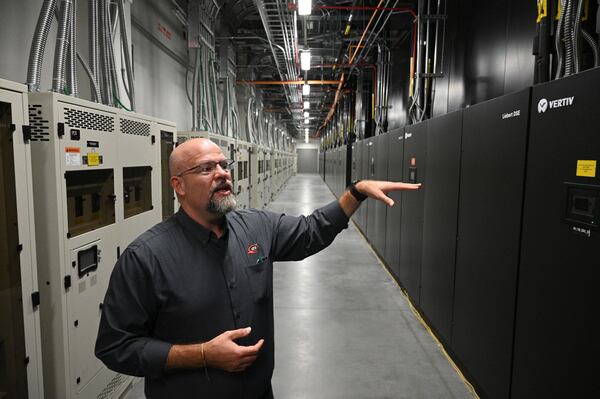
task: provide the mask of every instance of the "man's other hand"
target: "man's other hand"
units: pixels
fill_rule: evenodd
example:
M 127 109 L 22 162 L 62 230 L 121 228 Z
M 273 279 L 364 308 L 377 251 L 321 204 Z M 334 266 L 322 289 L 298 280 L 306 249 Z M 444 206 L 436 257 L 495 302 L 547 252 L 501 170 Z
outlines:
M 205 359 L 208 366 L 225 370 L 231 372 L 236 372 L 243 371 L 255 361 L 261 348 L 264 343 L 264 339 L 260 339 L 254 346 L 239 346 L 234 340 L 250 335 L 251 327 L 246 328 L 227 331 L 221 334 L 210 341 L 204 344 Z

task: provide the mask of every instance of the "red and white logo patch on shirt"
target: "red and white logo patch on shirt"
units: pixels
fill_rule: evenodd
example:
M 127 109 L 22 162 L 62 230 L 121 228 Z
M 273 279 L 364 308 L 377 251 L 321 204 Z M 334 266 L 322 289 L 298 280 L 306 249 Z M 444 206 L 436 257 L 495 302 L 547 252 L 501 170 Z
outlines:
M 247 249 L 247 254 L 250 255 L 257 254 L 259 250 L 259 247 L 257 243 L 253 244 L 250 244 Z

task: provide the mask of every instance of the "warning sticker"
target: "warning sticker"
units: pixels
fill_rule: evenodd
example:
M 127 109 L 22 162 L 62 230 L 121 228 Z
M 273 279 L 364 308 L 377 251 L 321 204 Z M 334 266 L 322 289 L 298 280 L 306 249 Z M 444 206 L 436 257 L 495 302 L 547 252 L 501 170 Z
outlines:
M 99 155 L 100 154 L 91 152 L 87 154 L 87 162 L 88 166 L 98 166 L 100 163 L 99 159 Z
M 65 165 L 68 166 L 81 166 L 81 159 L 80 148 L 78 147 L 65 147 Z
M 596 167 L 597 161 L 595 160 L 578 160 L 577 163 L 577 167 L 576 176 L 585 177 L 596 177 Z

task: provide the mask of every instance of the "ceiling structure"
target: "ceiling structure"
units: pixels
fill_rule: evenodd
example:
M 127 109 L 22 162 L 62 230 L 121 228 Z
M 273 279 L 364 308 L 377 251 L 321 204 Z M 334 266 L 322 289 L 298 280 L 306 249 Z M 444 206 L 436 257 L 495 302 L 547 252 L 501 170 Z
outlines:
M 291 136 L 302 137 L 306 127 L 312 136 L 316 136 L 332 116 L 342 89 L 349 89 L 348 78 L 366 64 L 374 62 L 369 56 L 377 41 L 382 40 L 384 27 L 392 14 L 409 12 L 413 2 L 402 2 L 395 0 L 362 1 L 356 0 L 313 0 L 311 14 L 307 16 L 298 16 L 296 0 L 203 0 L 213 2 L 219 11 L 217 38 L 234 40 L 237 57 L 237 74 L 238 84 L 254 85 L 262 94 L 264 111 L 277 114 Z M 311 69 L 306 71 L 301 69 L 300 55 L 303 50 L 311 50 Z M 307 80 L 310 85 L 310 94 L 303 96 L 302 85 Z M 304 109 L 304 101 L 310 101 L 309 110 Z M 309 112 L 308 124 L 305 120 L 305 111 Z M 184 0 L 178 0 L 182 7 Z M 386 38 L 391 38 L 388 30 Z

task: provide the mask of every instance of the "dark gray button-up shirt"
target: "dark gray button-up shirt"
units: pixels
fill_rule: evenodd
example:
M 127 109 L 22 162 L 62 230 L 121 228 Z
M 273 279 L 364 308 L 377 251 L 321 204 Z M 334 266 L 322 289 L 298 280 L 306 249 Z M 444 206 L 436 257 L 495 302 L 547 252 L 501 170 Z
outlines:
M 233 211 L 227 214 L 225 234 L 219 239 L 211 232 L 191 219 L 183 210 L 144 233 L 125 250 L 113 270 L 104 303 L 95 353 L 110 369 L 126 374 L 145 377 L 145 393 L 148 398 L 236 398 L 260 398 L 269 387 L 274 365 L 274 344 L 272 278 L 272 265 L 274 261 L 300 260 L 327 247 L 341 230 L 347 227 L 348 220 L 338 203 L 334 202 L 307 216 L 294 217 L 258 210 Z M 233 373 L 209 368 L 207 380 L 202 369 L 165 371 L 167 355 L 172 345 L 205 342 L 228 330 L 248 327 L 252 327 L 251 335 L 236 341 L 241 345 L 253 345 L 263 337 L 265 342 L 255 363 L 243 372 Z

